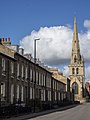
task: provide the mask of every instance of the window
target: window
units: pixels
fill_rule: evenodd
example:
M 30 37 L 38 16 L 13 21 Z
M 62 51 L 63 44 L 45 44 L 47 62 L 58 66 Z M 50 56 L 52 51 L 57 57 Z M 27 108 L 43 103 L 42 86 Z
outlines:
M 42 82 L 42 87 L 43 85 L 43 73 L 42 76 L 42 80 L 41 78 Z
M 45 85 L 45 74 L 44 76 L 44 87 Z
M 21 86 L 21 101 L 25 100 L 23 99 L 24 93 L 24 88 L 25 87 Z
M 17 64 L 17 77 L 19 77 L 19 64 Z
M 75 72 L 74 68 L 72 68 L 72 74 L 76 73 Z
M 24 66 L 22 64 L 22 75 L 21 75 L 23 79 L 24 75 Z
M 48 101 L 51 101 L 51 91 L 48 91 Z
M 1 84 L 1 102 L 3 98 L 4 96 L 5 98 L 5 83 L 3 81 Z
M 51 78 L 49 76 L 49 83 L 50 81 L 49 86 L 51 89 Z
M 55 90 L 57 88 L 57 84 L 55 80 Z
M 77 67 L 76 69 L 76 74 L 78 74 L 79 73 L 79 69 Z
M 56 90 L 55 92 L 55 101 L 56 99 Z
M 36 70 L 36 82 L 38 85 L 38 72 Z
M 17 102 L 19 99 L 19 85 L 17 85 Z
M 63 93 L 61 93 L 61 100 L 63 100 Z
M 75 55 L 74 62 L 76 62 L 76 57 Z
M 33 92 L 33 100 L 35 97 L 35 92 L 34 88 L 32 88 Z
M 14 72 L 14 64 L 15 63 L 11 62 L 11 74 L 15 73 Z
M 45 90 L 43 90 L 44 99 L 43 99 L 45 102 Z
M 30 87 L 30 99 L 34 98 L 33 97 L 33 89 L 34 88 Z
M 2 71 L 5 71 L 5 60 L 6 59 L 2 58 Z
M 41 73 L 39 73 L 39 85 L 41 85 Z
M 58 94 L 58 98 L 60 101 L 60 91 Z
M 75 81 L 72 85 L 72 91 L 75 93 L 73 94 L 78 94 L 78 85 Z
M 29 78 L 28 77 L 28 72 L 27 74 L 28 70 L 26 66 L 25 73 L 25 79 Z
M 54 84 L 55 81 L 53 79 L 53 89 L 55 89 L 55 82 Z
M 41 101 L 45 100 L 44 99 L 44 94 L 42 93 L 44 93 L 42 88 L 41 93 Z
M 35 81 L 35 71 L 33 69 L 33 81 L 35 84 L 36 79 Z
M 14 85 L 12 83 L 11 88 L 11 104 L 13 104 L 14 92 Z
M 32 80 L 32 69 L 30 69 L 30 80 Z

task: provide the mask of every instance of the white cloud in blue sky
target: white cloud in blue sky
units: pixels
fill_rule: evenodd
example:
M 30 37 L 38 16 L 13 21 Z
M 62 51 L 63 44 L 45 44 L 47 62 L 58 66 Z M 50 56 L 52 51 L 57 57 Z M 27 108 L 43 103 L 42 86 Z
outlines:
M 68 66 L 64 66 L 62 72 L 63 70 L 63 75 L 67 76 L 67 78 L 69 74 L 69 70 Z
M 89 28 L 90 28 L 90 20 L 85 20 L 84 23 L 84 27 Z
M 34 41 L 35 38 L 40 38 L 40 41 L 37 41 L 37 57 L 43 62 L 48 65 L 55 65 L 60 66 L 60 64 L 64 64 L 64 65 L 68 63 L 69 65 L 71 54 L 72 43 L 73 35 L 73 29 L 71 27 L 67 26 L 53 26 L 51 27 L 42 27 L 37 31 L 32 31 L 30 35 L 25 36 L 20 42 L 20 44 L 25 50 L 25 52 L 30 53 L 33 55 Z M 90 29 L 86 29 L 88 30 L 84 32 L 79 32 L 79 37 L 81 53 L 84 57 L 86 61 L 89 60 L 90 60 Z M 85 27 L 89 28 L 90 26 L 89 20 L 85 20 L 84 23 L 84 27 Z M 63 71 L 65 75 L 68 75 L 68 67 L 66 66 L 65 65 Z M 90 73 L 90 69 L 89 68 L 85 68 L 87 72 L 86 73 L 86 78 L 88 79 Z
M 66 60 L 70 58 L 71 52 L 72 36 L 73 30 L 66 26 L 54 26 L 52 27 L 42 27 L 38 30 L 40 31 L 34 31 L 29 35 L 23 38 L 20 43 L 23 48 L 24 46 L 25 51 L 27 52 L 31 52 L 33 55 L 33 43 L 34 45 L 33 40 L 36 38 L 40 38 L 40 41 L 37 41 L 37 55 L 40 59 L 42 61 L 46 63 L 46 64 L 53 65 L 61 64 L 62 63 Z

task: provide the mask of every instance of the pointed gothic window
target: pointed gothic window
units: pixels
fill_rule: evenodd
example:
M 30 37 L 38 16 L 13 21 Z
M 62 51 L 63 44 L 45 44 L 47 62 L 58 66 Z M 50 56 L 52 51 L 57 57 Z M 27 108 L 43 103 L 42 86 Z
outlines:
M 77 67 L 76 69 L 76 74 L 78 74 L 79 73 L 79 69 Z
M 76 73 L 75 72 L 74 68 L 72 68 L 72 74 Z
M 76 62 L 76 56 L 75 54 L 74 62 Z
M 78 85 L 75 81 L 72 85 L 72 91 L 75 93 L 73 94 L 78 94 Z

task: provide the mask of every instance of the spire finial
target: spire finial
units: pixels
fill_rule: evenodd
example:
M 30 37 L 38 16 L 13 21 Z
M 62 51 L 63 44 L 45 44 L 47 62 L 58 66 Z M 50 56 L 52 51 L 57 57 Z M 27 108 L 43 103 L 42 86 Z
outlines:
M 74 16 L 74 24 L 76 24 L 76 16 Z

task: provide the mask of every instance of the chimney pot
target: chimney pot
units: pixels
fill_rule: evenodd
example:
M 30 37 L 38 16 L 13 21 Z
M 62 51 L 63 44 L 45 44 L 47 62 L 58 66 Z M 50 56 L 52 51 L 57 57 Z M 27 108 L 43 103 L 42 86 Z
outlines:
M 2 43 L 4 43 L 4 38 L 2 38 Z
M 10 36 L 8 39 L 8 42 L 10 42 Z

